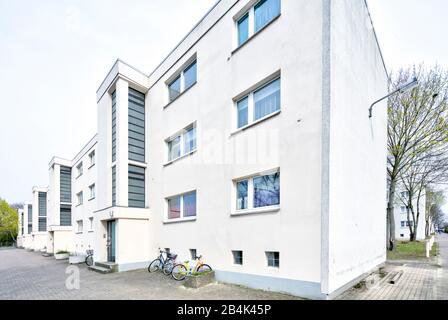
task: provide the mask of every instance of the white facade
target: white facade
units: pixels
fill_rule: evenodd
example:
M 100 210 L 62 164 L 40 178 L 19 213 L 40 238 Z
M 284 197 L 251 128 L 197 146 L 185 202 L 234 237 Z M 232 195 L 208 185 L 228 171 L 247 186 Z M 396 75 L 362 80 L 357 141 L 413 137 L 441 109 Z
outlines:
M 406 205 L 400 201 L 400 197 L 406 197 L 406 195 L 402 194 L 404 192 L 397 192 L 398 197 L 396 204 L 394 208 L 395 226 L 395 239 L 402 241 L 410 241 L 410 231 L 408 222 L 407 211 Z M 413 201 L 413 205 L 415 209 L 415 214 L 417 214 L 417 205 L 419 205 L 420 214 L 418 222 L 417 232 L 417 236 L 416 240 L 421 241 L 426 239 L 425 229 L 426 223 L 426 195 L 424 194 L 420 197 L 420 202 L 415 199 Z M 412 221 L 412 213 L 409 211 L 411 223 Z

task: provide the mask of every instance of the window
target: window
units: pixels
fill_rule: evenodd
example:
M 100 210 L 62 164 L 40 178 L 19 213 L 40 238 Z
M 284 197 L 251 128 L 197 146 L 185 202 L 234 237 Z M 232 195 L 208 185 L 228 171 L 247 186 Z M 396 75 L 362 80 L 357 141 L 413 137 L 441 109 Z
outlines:
M 270 267 L 279 268 L 279 252 L 266 252 L 267 263 L 268 267 Z
M 401 221 L 401 226 L 402 228 L 407 227 L 409 227 L 409 222 L 407 221 Z
M 173 197 L 167 199 L 168 209 L 168 220 L 180 219 L 187 218 L 191 218 L 196 217 L 196 191 Z
M 113 166 L 112 169 L 112 206 L 115 206 L 116 204 L 116 166 Z
M 281 9 L 281 0 L 261 0 L 252 7 L 245 13 L 236 22 L 238 45 L 239 46 L 245 43 L 248 39 L 254 35 L 262 29 L 277 17 L 280 15 Z
M 280 205 L 280 172 L 276 172 L 271 174 L 256 176 L 241 180 L 235 181 L 236 201 L 236 212 L 257 209 L 277 207 Z
M 191 153 L 195 151 L 197 147 L 196 127 L 195 124 L 192 124 L 168 140 L 167 139 L 168 157 L 168 162 L 173 161 L 183 156 Z
M 191 257 L 192 260 L 196 260 L 197 258 L 197 250 L 195 249 L 190 249 L 190 253 Z
M 90 194 L 90 199 L 94 199 L 95 197 L 95 184 L 93 184 L 89 186 Z
M 237 210 L 244 210 L 248 209 L 248 180 L 244 180 L 244 181 L 237 182 Z
M 407 199 L 409 196 L 409 192 L 405 191 L 406 192 L 401 192 L 401 197 L 405 199 Z
M 90 163 L 90 167 L 94 166 L 95 164 L 95 150 L 93 151 L 89 154 Z
M 76 166 L 77 170 L 77 177 L 81 176 L 83 173 L 83 164 L 82 162 L 80 163 Z
M 407 213 L 407 211 L 406 206 L 401 206 L 400 209 L 402 214 Z
M 196 83 L 197 79 L 197 62 L 196 60 L 190 64 L 184 69 L 180 73 L 175 79 L 168 83 L 169 101 L 170 102 L 174 101 L 180 94 L 191 87 Z
M 404 234 L 400 234 L 400 237 L 403 238 L 404 238 Z
M 237 129 L 241 129 L 250 124 L 258 121 L 280 110 L 281 108 L 281 81 L 279 77 L 277 79 L 250 93 L 236 102 L 237 116 Z
M 77 231 L 78 233 L 82 233 L 83 231 L 83 222 L 82 220 L 78 220 L 77 223 Z
M 90 217 L 89 220 L 89 230 L 92 231 L 93 231 L 94 227 L 93 226 L 93 222 L 94 218 L 92 217 Z
M 233 257 L 233 263 L 236 265 L 243 265 L 243 252 L 241 251 L 232 251 Z
M 254 206 L 255 208 L 271 206 L 278 205 L 280 204 L 280 186 L 279 173 L 275 173 L 275 174 L 258 177 L 253 179 L 254 195 Z
M 76 194 L 77 198 L 77 205 L 82 205 L 83 203 L 83 193 L 82 191 Z

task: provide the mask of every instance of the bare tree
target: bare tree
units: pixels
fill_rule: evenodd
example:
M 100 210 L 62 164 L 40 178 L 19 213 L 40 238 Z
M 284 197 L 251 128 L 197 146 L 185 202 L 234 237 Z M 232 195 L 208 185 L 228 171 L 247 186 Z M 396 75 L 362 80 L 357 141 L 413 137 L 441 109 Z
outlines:
M 388 126 L 388 189 L 387 224 L 387 244 L 389 250 L 395 250 L 395 222 L 394 215 L 395 193 L 401 175 L 405 174 L 416 162 L 425 161 L 427 156 L 448 142 L 448 105 L 447 101 L 448 95 L 448 74 L 437 66 L 428 71 L 422 66 L 417 69 L 400 70 L 392 83 L 393 89 L 397 88 L 408 82 L 412 78 L 416 76 L 419 80 L 419 86 L 407 93 L 393 96 L 389 99 L 388 106 L 389 121 Z

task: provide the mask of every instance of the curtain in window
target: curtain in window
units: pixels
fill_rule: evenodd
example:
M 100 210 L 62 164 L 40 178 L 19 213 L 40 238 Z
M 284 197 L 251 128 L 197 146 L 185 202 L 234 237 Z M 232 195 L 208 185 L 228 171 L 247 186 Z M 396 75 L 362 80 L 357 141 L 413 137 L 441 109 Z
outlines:
M 176 198 L 169 199 L 168 202 L 169 211 L 168 216 L 169 219 L 173 219 L 180 218 L 180 197 L 174 197 Z
M 185 217 L 189 217 L 196 216 L 196 192 L 195 192 L 188 194 L 184 195 L 183 200 L 183 216 Z
M 254 121 L 262 118 L 276 111 L 280 110 L 280 79 L 277 79 L 254 93 L 255 113 L 254 117 Z
M 254 189 L 254 207 L 257 208 L 278 205 L 280 204 L 280 173 L 275 173 L 275 174 L 258 177 L 253 179 Z
M 266 25 L 272 20 L 280 14 L 280 0 L 261 0 L 255 7 L 255 32 L 259 31 L 262 28 Z

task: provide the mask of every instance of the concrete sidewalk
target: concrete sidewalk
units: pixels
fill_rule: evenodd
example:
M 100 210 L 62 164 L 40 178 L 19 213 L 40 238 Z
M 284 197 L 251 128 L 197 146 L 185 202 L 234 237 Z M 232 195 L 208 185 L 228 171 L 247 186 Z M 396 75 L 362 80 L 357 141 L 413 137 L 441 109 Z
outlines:
M 339 300 L 448 300 L 448 235 L 438 235 L 436 240 L 439 244 L 439 257 L 427 260 L 411 261 L 388 261 L 384 270 L 387 275 L 374 286 L 370 287 L 353 288 L 347 291 L 337 298 Z M 389 283 L 396 274 L 402 275 L 395 284 Z

